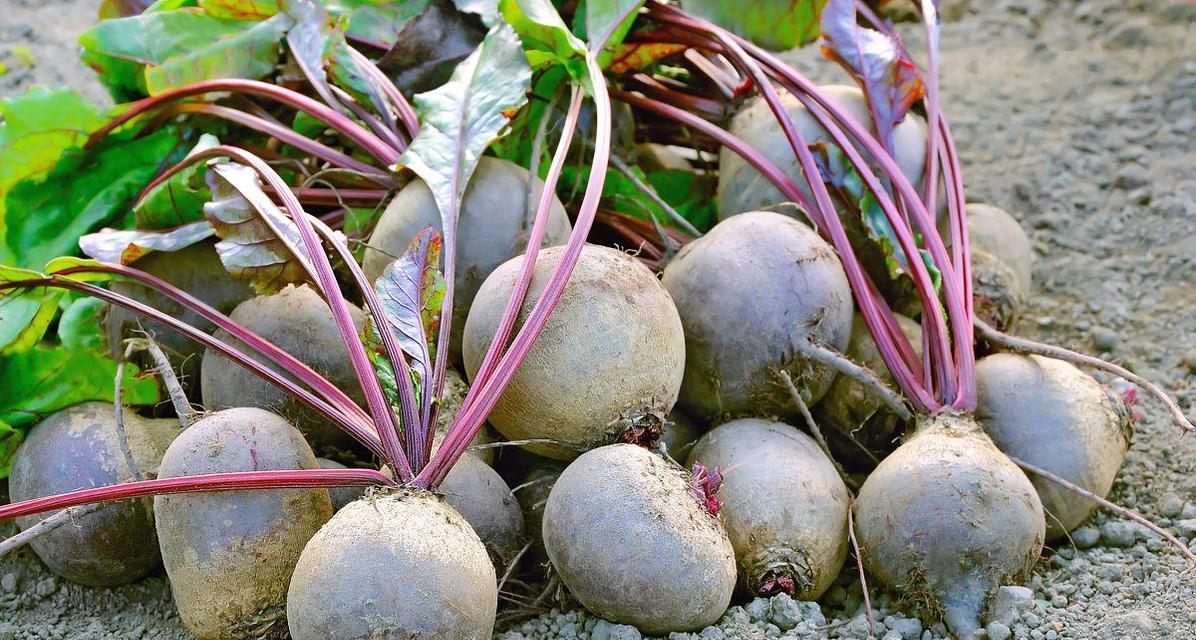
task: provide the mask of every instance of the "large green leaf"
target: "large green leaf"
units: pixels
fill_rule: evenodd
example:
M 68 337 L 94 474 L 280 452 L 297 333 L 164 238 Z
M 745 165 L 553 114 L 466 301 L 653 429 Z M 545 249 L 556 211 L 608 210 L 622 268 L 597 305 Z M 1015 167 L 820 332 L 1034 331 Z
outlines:
M 64 289 L 45 287 L 30 288 L 13 288 L 0 290 L 0 355 L 30 350 L 41 341 L 50 325 L 66 293 Z M 0 265 L 0 282 L 11 282 L 40 279 L 47 275 L 53 275 L 70 268 L 83 265 L 97 265 L 95 261 L 71 257 L 61 257 L 50 261 L 41 272 Z M 73 280 L 95 282 L 109 280 L 113 276 L 103 273 L 84 273 L 65 276 Z
M 500 134 L 512 114 L 526 102 L 531 74 L 515 31 L 508 24 L 500 23 L 490 30 L 480 46 L 457 67 L 449 81 L 435 90 L 415 96 L 414 106 L 421 120 L 420 131 L 400 160 L 424 180 L 431 190 L 440 211 L 444 229 L 455 229 L 463 193 L 484 151 Z
M 211 195 L 204 178 L 206 169 L 203 162 L 189 166 L 155 187 L 136 203 L 133 209 L 134 227 L 143 230 L 155 230 L 168 229 L 203 219 L 203 205 L 209 200 Z M 187 156 L 219 145 L 219 139 L 205 132 Z
M 294 21 L 288 14 L 278 14 L 263 20 L 240 20 L 213 16 L 200 8 L 189 7 L 105 21 L 85 33 L 79 38 L 84 62 L 98 71 L 101 80 L 118 100 L 133 99 L 147 94 L 152 95 L 193 82 L 219 77 L 260 78 L 271 74 L 279 59 L 279 43 Z
M 51 90 L 36 86 L 25 95 L 0 100 L 0 165 L 0 263 L 17 264 L 17 258 L 8 242 L 6 199 L 9 191 L 23 180 L 42 178 L 56 166 L 63 152 L 84 142 L 89 134 L 103 124 L 103 112 L 74 91 L 63 89 Z
M 354 38 L 388 49 L 398 42 L 406 26 L 429 6 L 432 0 L 329 0 L 324 4 L 329 13 L 335 16 L 344 16 L 348 19 L 347 33 Z
M 40 181 L 25 181 L 13 187 L 6 197 L 7 216 L 6 242 L 15 265 L 28 267 L 43 264 L 54 257 L 78 253 L 78 237 L 100 226 L 121 226 L 131 202 L 163 164 L 171 160 L 180 139 L 172 129 L 161 129 L 140 138 L 123 135 L 111 136 L 86 151 L 75 149 L 67 151 L 50 174 Z
M 587 76 L 584 60 L 586 53 L 585 43 L 572 33 L 550 0 L 500 0 L 498 8 L 502 18 L 514 28 L 523 42 L 528 62 L 537 69 L 557 64 L 563 65 L 575 80 L 585 82 Z
M 376 280 L 374 286 L 385 315 L 384 321 L 390 324 L 400 348 L 409 356 L 410 368 L 420 382 L 426 381 L 433 364 L 431 342 L 438 329 L 446 284 L 439 269 L 441 249 L 441 236 L 434 228 L 426 228 L 414 237 L 402 255 L 392 262 Z
M 681 0 L 681 7 L 688 12 L 711 21 L 761 46 L 776 50 L 786 50 L 812 41 L 819 36 L 819 15 L 826 0 L 755 0 L 750 3 L 750 11 L 745 3 L 722 0 Z

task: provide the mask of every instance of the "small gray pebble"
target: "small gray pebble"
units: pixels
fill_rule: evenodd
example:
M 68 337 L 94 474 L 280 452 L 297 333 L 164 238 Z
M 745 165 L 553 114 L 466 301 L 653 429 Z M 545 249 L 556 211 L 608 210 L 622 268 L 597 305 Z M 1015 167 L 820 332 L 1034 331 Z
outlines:
M 1179 535 L 1191 539 L 1196 537 L 1196 519 L 1183 519 L 1175 523 L 1174 526 Z
M 35 593 L 37 596 L 44 597 L 48 596 L 56 590 L 57 586 L 53 578 L 46 578 L 39 581 L 35 587 Z
M 898 632 L 903 640 L 917 640 L 922 634 L 922 621 L 916 618 L 905 618 L 894 616 L 890 616 L 884 620 L 885 626 L 894 631 Z
M 1085 526 L 1074 530 L 1071 534 L 1071 538 L 1077 548 L 1086 549 L 1096 545 L 1100 537 L 1100 532 L 1096 528 Z
M 1067 598 L 1062 595 L 1055 595 L 1051 601 L 1051 606 L 1058 608 L 1065 608 L 1067 605 Z
M 591 640 L 642 640 L 642 634 L 635 627 L 628 625 L 614 624 L 604 620 L 600 620 L 595 626 L 590 635 Z
M 746 605 L 744 608 L 753 623 L 767 622 L 769 615 L 770 610 L 769 601 L 762 598 L 756 598 Z
M 1181 364 L 1186 367 L 1189 373 L 1196 374 L 1196 349 L 1190 349 L 1184 353 L 1181 359 Z
M 4 574 L 0 581 L 0 589 L 2 589 L 4 593 L 15 593 L 19 582 L 18 575 L 14 572 Z
M 802 607 L 788 595 L 783 593 L 772 598 L 770 603 L 771 613 L 771 620 L 775 624 L 782 630 L 787 631 L 797 626 L 802 620 Z
M 1009 626 L 999 621 L 995 621 L 988 624 L 986 628 L 989 640 L 1007 640 L 1012 636 L 1012 632 Z
M 1184 502 L 1175 492 L 1169 492 L 1164 495 L 1160 505 L 1160 513 L 1164 516 L 1170 518 L 1177 516 L 1181 514 L 1184 506 Z
M 1101 326 L 1096 326 L 1091 331 L 1091 335 L 1093 347 L 1099 351 L 1104 352 L 1112 351 L 1117 346 L 1118 340 L 1118 335 L 1113 331 Z
M 1001 622 L 1010 626 L 1019 616 L 1023 612 L 1031 606 L 1033 593 L 1030 589 L 1020 586 L 1002 586 L 997 592 L 989 609 L 989 620 Z
M 1132 547 L 1137 541 L 1136 529 L 1126 522 L 1114 521 L 1110 521 L 1101 525 L 1100 530 L 1100 536 L 1102 541 L 1108 546 L 1125 548 Z

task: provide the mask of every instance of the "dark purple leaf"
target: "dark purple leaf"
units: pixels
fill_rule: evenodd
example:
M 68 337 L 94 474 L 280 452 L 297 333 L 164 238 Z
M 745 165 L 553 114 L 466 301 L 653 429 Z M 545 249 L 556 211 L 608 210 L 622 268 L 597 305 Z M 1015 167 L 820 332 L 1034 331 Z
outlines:
M 923 80 L 897 34 L 886 34 L 858 25 L 855 0 L 829 0 L 823 10 L 821 22 L 824 54 L 841 65 L 853 76 L 863 89 L 875 122 L 879 139 L 886 149 L 892 151 L 892 130 L 902 121 L 912 105 L 922 97 L 924 91 Z
M 446 284 L 439 269 L 442 237 L 436 230 L 429 227 L 417 234 L 400 257 L 390 264 L 375 282 L 375 289 L 385 312 L 385 320 L 393 328 L 400 348 L 411 358 L 410 367 L 418 376 L 421 384 L 427 380 L 432 364 L 429 340 L 438 330 Z

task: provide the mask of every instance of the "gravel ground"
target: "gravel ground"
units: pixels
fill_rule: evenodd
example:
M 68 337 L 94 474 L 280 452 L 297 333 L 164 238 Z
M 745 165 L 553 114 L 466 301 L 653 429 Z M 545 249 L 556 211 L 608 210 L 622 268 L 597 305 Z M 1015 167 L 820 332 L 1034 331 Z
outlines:
M 980 0 L 945 3 L 942 82 L 945 105 L 962 154 L 970 199 L 994 203 L 1016 214 L 1030 234 L 1037 249 L 1036 290 L 1019 331 L 1029 337 L 1112 358 L 1176 392 L 1184 407 L 1196 407 L 1196 155 L 1196 4 L 1186 0 Z M 1099 512 L 1066 543 L 1045 552 L 1026 588 L 1005 588 L 996 602 L 988 638 L 1196 639 L 1196 585 L 1175 553 L 1144 528 Z M 119 589 L 91 590 L 57 580 L 27 550 L 0 562 L 0 638 L 186 638 L 171 604 L 168 586 L 161 574 Z M 1180 437 L 1157 405 L 1145 399 L 1136 439 L 1110 498 L 1139 510 L 1189 543 L 1196 538 L 1196 440 Z M 92 21 L 95 0 L 43 5 L 32 0 L 0 1 L 0 61 L 11 69 L 0 77 L 0 95 L 12 95 L 35 83 L 70 83 L 97 97 L 101 90 L 74 58 L 74 35 Z M 716 627 L 670 638 L 867 638 L 859 583 L 850 564 L 820 606 L 780 597 L 733 606 Z M 502 640 L 568 638 L 635 640 L 638 631 L 589 617 L 583 612 L 553 610 L 495 635 Z M 899 600 L 873 593 L 878 637 L 888 640 L 943 637 L 941 626 L 924 627 Z M 793 57 L 816 78 L 843 81 L 824 64 L 813 65 L 804 52 Z M 909 33 L 910 47 L 920 52 L 921 36 Z

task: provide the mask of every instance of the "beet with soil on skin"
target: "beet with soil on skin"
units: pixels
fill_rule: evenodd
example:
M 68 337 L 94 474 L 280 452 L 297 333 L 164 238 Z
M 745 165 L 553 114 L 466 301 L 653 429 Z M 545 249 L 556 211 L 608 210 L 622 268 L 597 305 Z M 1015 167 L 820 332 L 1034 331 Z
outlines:
M 658 426 L 675 402 L 683 374 L 686 355 L 682 325 L 671 297 L 655 276 L 636 259 L 609 247 L 585 245 L 575 268 L 543 330 L 489 416 L 490 423 L 509 440 L 547 439 L 563 443 L 526 445 L 532 452 L 559 459 L 572 459 L 580 450 L 608 443 L 629 427 L 647 423 Z M 470 311 L 464 334 L 464 360 L 470 376 L 475 376 L 500 321 L 522 265 L 522 257 L 503 263 L 483 284 Z M 564 250 L 554 247 L 539 252 L 528 291 L 515 326 L 516 333 L 542 293 Z
M 789 200 L 766 178 L 734 151 L 724 147 L 719 152 L 718 215 L 721 221 L 745 212 L 766 208 Z M 752 100 L 733 117 L 728 131 L 761 153 L 784 172 L 807 197 L 811 195 L 789 141 L 772 111 L 762 96 Z M 911 113 L 893 130 L 896 164 L 916 188 L 920 183 L 926 156 L 926 125 L 920 117 Z M 827 85 L 818 88 L 836 105 L 848 113 L 852 119 L 872 130 L 872 117 L 862 91 L 857 86 Z M 809 145 L 821 142 L 833 144 L 830 136 L 799 101 L 787 92 L 781 92 L 780 99 L 798 131 Z
M 976 417 L 999 449 L 1010 455 L 1051 472 L 1102 497 L 1107 495 L 1123 462 L 1132 437 L 1132 424 L 1119 399 L 1112 398 L 1095 379 L 1067 362 L 1039 356 L 998 353 L 983 358 L 977 364 L 977 384 L 978 398 Z M 1048 541 L 1057 538 L 1079 526 L 1097 505 L 1047 479 L 1030 475 L 1045 510 Z
M 134 477 L 120 445 L 112 404 L 88 402 L 57 411 L 34 425 L 14 454 L 9 481 L 9 496 L 13 503 L 75 490 L 132 481 Z M 161 561 L 150 498 L 144 498 L 105 505 L 95 512 L 33 539 L 29 545 L 50 570 L 68 580 L 88 586 L 109 587 L 133 582 L 156 569 Z M 130 452 L 142 475 L 152 477 L 172 439 L 180 432 L 175 420 L 150 420 L 124 409 L 123 421 Z M 18 527 L 26 530 L 52 514 L 17 518 Z
M 837 461 L 870 469 L 897 446 L 908 425 L 885 404 L 877 391 L 847 375 L 838 375 L 825 395 L 812 411 L 824 429 L 829 448 Z M 853 317 L 850 341 L 844 354 L 847 358 L 874 373 L 880 382 L 895 389 L 896 383 L 874 342 L 862 315 L 858 313 Z M 919 356 L 922 330 L 918 323 L 898 313 L 896 319 L 904 334 Z
M 457 226 L 457 257 L 450 354 L 454 362 L 461 362 L 461 339 L 469 309 L 478 290 L 489 275 L 505 261 L 525 251 L 537 201 L 527 202 L 529 173 L 526 169 L 506 160 L 483 156 L 466 189 Z M 397 193 L 387 206 L 371 235 L 361 265 L 371 282 L 381 275 L 387 266 L 405 251 L 408 244 L 419 232 L 430 226 L 441 231 L 441 215 L 431 191 L 418 177 Z M 561 202 L 554 196 L 542 246 L 561 245 L 568 239 L 571 229 L 568 216 Z M 538 199 L 542 185 L 537 178 L 534 197 Z
M 1026 303 L 1025 294 L 1014 271 L 997 257 L 982 250 L 973 250 L 971 256 L 973 298 L 976 317 L 1000 331 L 1011 331 L 1020 318 Z
M 558 478 L 545 505 L 542 530 L 545 549 L 557 574 L 582 605 L 602 618 L 636 626 L 645 633 L 656 635 L 698 629 L 717 621 L 728 606 L 735 584 L 734 551 L 718 517 L 707 511 L 706 496 L 692 486 L 689 472 L 638 445 L 614 444 L 591 450 L 573 461 Z
M 211 242 L 201 242 L 173 252 L 152 252 L 136 261 L 130 266 L 165 280 L 227 315 L 238 304 L 254 295 L 248 283 L 233 278 L 225 269 Z M 195 395 L 203 346 L 172 330 L 121 307 L 110 304 L 104 315 L 104 328 L 111 355 L 116 359 L 124 352 L 123 339 L 136 336 L 139 327 L 144 327 L 165 351 L 189 395 Z M 109 285 L 112 291 L 148 305 L 203 331 L 211 333 L 216 327 L 203 317 L 162 294 L 136 282 L 117 279 Z M 138 364 L 149 364 L 146 358 Z
M 1034 255 L 1032 243 L 1022 227 L 1010 213 L 993 205 L 978 203 L 967 203 L 966 209 L 969 246 L 973 251 L 980 250 L 995 256 L 1013 272 L 1024 294 L 1032 293 Z M 943 238 L 949 242 L 950 233 L 941 231 Z
M 735 551 L 741 591 L 751 596 L 770 596 L 783 591 L 799 600 L 816 600 L 826 591 L 839 573 L 848 550 L 847 519 L 851 496 L 833 464 L 812 438 L 786 423 L 748 417 L 723 424 L 703 436 L 693 449 L 687 464 L 699 463 L 708 469 L 721 468 L 725 477 L 717 497 L 722 503 L 720 515 Z
M 500 565 L 512 559 L 524 543 L 524 517 L 519 504 L 500 475 L 486 463 L 472 454 L 465 454 L 452 468 L 438 489 L 447 504 L 457 510 L 466 520 Z
M 797 411 L 777 372 L 787 370 L 809 406 L 824 396 L 836 374 L 834 370 L 810 360 L 798 350 L 801 342 L 813 338 L 823 345 L 840 351 L 848 345 L 853 305 L 849 284 L 835 251 L 808 226 L 780 214 L 760 211 L 737 215 L 718 224 L 703 237 L 688 244 L 665 268 L 661 279 L 675 302 L 684 327 L 686 346 L 685 375 L 678 406 L 695 417 L 708 419 L 718 416 L 765 415 L 798 416 Z
M 955 637 L 967 638 L 980 629 L 980 616 L 987 601 L 1001 585 L 1021 583 L 1041 554 L 1045 531 L 1042 503 L 1028 478 L 993 443 L 974 420 L 964 415 L 945 413 L 925 420 L 914 435 L 879 464 L 861 487 L 855 505 L 855 523 L 867 570 L 883 585 L 916 601 L 931 615 L 942 616 Z
M 318 293 L 306 284 L 298 287 L 289 285 L 276 294 L 251 298 L 238 305 L 231 314 L 232 319 L 286 351 L 318 372 L 360 404 L 364 404 L 363 394 L 330 310 Z M 278 413 L 300 429 L 315 451 L 324 454 L 355 446 L 351 438 L 335 425 L 282 390 L 238 364 L 208 349 L 204 354 L 201 370 L 201 386 L 204 407 L 208 410 L 241 407 L 257 407 Z M 249 352 L 240 342 L 222 330 L 217 330 L 216 336 L 234 346 Z M 353 305 L 348 305 L 355 325 L 360 332 L 364 322 L 361 311 Z M 256 358 L 278 370 L 282 370 L 267 361 Z
M 287 620 L 293 640 L 319 640 L 361 638 L 400 638 L 404 640 L 490 640 L 493 629 L 498 599 L 495 570 L 484 545 L 462 515 L 430 492 L 394 491 L 369 495 L 338 512 L 308 543 L 296 565 L 287 598 Z
M 201 640 L 277 639 L 286 638 L 286 588 L 304 545 L 333 514 L 327 489 L 274 489 L 155 496 L 154 507 L 163 560 L 182 622 Z M 316 458 L 298 430 L 279 416 L 257 408 L 237 408 L 215 412 L 194 423 L 175 440 L 165 454 L 160 469 L 160 478 L 240 471 L 306 469 L 319 469 Z

